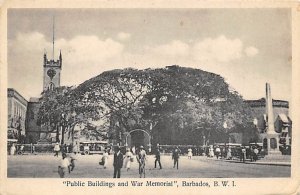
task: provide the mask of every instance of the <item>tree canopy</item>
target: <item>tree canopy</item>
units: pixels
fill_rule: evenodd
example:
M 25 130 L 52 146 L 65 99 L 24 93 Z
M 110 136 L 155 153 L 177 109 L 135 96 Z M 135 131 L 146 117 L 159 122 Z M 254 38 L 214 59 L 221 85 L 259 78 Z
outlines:
M 197 69 L 187 68 L 174 65 L 158 69 L 148 69 L 140 70 L 128 68 L 128 69 L 106 71 L 99 75 L 86 81 L 75 88 L 69 87 L 64 87 L 58 88 L 54 91 L 46 92 L 41 99 L 40 118 L 40 122 L 49 126 L 55 126 L 59 125 L 60 117 L 63 112 L 68 118 L 72 116 L 81 121 L 102 121 L 101 126 L 102 131 L 106 131 L 110 133 L 112 139 L 118 139 L 118 135 L 122 135 L 131 130 L 137 128 L 148 130 L 153 137 L 154 142 L 162 144 L 201 144 L 225 141 L 231 132 L 247 132 L 249 136 L 256 137 L 252 122 L 253 117 L 250 109 L 244 102 L 242 98 L 236 91 L 232 90 L 222 76 Z M 71 114 L 76 112 L 76 116 Z

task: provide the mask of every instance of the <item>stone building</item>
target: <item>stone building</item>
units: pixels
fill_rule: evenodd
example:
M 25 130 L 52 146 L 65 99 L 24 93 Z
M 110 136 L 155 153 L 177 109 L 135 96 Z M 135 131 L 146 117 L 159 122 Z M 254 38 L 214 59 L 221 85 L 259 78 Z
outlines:
M 39 98 L 30 98 L 27 109 L 26 126 L 26 142 L 29 143 L 36 143 L 40 138 L 41 129 L 40 124 L 39 126 L 37 122 L 39 109 L 40 107 Z
M 27 134 L 26 142 L 29 143 L 46 142 L 44 141 L 51 142 L 55 142 L 55 133 L 49 133 L 48 129 L 45 127 L 41 127 L 37 120 L 38 118 L 38 114 L 40 106 L 39 98 L 35 97 L 31 97 L 28 103 L 26 123 L 26 128 Z M 60 87 L 60 81 L 62 65 L 62 55 L 60 51 L 59 57 L 57 60 L 51 59 L 49 60 L 46 53 L 44 53 L 43 60 L 43 89 L 42 91 L 52 90 L 57 87 Z
M 285 143 L 289 145 L 291 144 L 292 128 L 292 121 L 289 116 L 289 103 L 288 101 L 280 100 L 274 100 L 273 98 L 272 102 L 273 110 L 273 118 L 275 119 L 274 124 L 275 132 L 280 134 L 280 142 L 281 144 Z M 254 124 L 255 124 L 257 129 L 261 134 L 266 132 L 267 128 L 267 124 L 268 118 L 266 112 L 266 102 L 265 98 L 260 98 L 262 99 L 254 100 L 245 100 L 245 101 L 251 108 L 252 112 L 253 112 L 255 117 L 253 120 Z
M 55 88 L 60 86 L 60 75 L 62 67 L 62 55 L 60 51 L 59 58 L 59 59 L 55 61 L 54 59 L 48 60 L 47 57 L 46 52 L 44 55 L 44 60 L 43 65 L 44 69 L 43 80 L 43 91 L 49 90 L 53 90 Z
M 7 122 L 8 128 L 8 132 L 7 137 L 8 135 L 8 140 L 15 140 L 19 142 L 19 143 L 23 143 L 25 138 L 25 122 L 26 118 L 27 106 L 28 103 L 26 99 L 19 93 L 14 89 L 12 88 L 8 88 L 7 91 L 8 111 L 8 124 Z

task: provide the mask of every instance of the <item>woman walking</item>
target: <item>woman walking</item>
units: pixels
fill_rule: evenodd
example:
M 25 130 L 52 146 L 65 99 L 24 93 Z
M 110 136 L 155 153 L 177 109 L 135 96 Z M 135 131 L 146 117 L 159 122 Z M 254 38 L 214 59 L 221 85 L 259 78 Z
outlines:
M 131 160 L 133 159 L 133 155 L 129 148 L 127 148 L 126 153 L 124 159 L 125 157 L 124 162 L 125 162 L 124 165 L 128 172 L 129 168 L 130 170 L 131 164 Z
M 188 150 L 188 159 L 191 159 L 193 155 L 192 153 L 192 149 L 190 147 Z
M 10 149 L 10 155 L 15 155 L 16 149 L 15 144 L 12 144 L 11 148 Z
M 231 148 L 228 148 L 226 159 L 231 160 L 232 159 Z
M 108 157 L 109 155 L 107 150 L 106 149 L 103 155 L 104 165 L 103 164 L 104 168 L 105 170 L 108 164 Z
M 214 157 L 214 152 L 212 144 L 209 149 L 209 157 L 212 157 L 210 158 Z

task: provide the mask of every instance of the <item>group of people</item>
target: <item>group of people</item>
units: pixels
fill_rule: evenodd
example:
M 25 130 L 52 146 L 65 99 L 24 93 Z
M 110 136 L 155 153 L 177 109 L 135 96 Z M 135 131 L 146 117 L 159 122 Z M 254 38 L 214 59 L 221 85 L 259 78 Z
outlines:
M 119 147 L 116 147 L 115 150 L 113 163 L 114 171 L 113 178 L 120 178 L 121 174 L 121 168 L 124 166 L 127 170 L 128 171 L 129 170 L 131 166 L 131 162 L 133 162 L 134 156 L 130 149 L 127 149 L 125 155 L 123 155 Z M 139 150 L 137 153 L 136 157 L 137 161 L 139 164 L 139 171 L 140 177 L 145 177 L 145 169 L 146 155 L 146 151 L 145 151 L 143 146 L 140 146 Z
M 259 149 L 255 146 L 251 146 L 248 148 L 244 147 L 246 146 L 232 148 L 228 147 L 229 148 L 221 148 L 218 146 L 217 145 L 214 149 L 213 146 L 210 146 L 208 150 L 207 156 L 211 158 L 213 157 L 227 159 L 227 160 L 231 160 L 234 156 L 239 158 L 241 162 L 242 161 L 244 162 L 247 160 L 245 159 L 250 159 L 251 163 L 253 161 L 257 161 L 258 159 L 259 153 Z M 233 150 L 234 148 L 234 152 Z
M 119 147 L 117 147 L 115 151 L 114 158 L 113 167 L 114 165 L 114 172 L 113 177 L 116 178 L 120 178 L 121 174 L 121 168 L 124 166 L 127 170 L 128 171 L 129 170 L 134 158 L 132 157 L 134 156 L 132 152 L 128 148 L 124 156 L 124 158 L 121 152 Z M 145 177 L 145 173 L 146 157 L 147 156 L 143 146 L 140 146 L 140 147 L 136 153 L 136 159 L 139 165 L 139 173 L 140 177 Z M 181 152 L 179 148 L 177 146 L 172 153 L 173 167 L 178 169 L 179 167 L 179 157 Z M 161 155 L 159 147 L 156 148 L 155 155 L 154 168 L 156 168 L 158 164 L 159 165 L 159 169 L 162 169 L 161 159 Z M 192 155 L 193 154 L 188 154 L 190 159 Z M 124 162 L 122 161 L 125 160 Z
M 113 178 L 121 178 L 121 169 L 125 167 L 128 172 L 130 170 L 132 162 L 134 161 L 134 157 L 136 157 L 136 160 L 139 165 L 139 173 L 140 177 L 145 177 L 145 167 L 147 158 L 146 152 L 143 146 L 141 146 L 137 149 L 134 147 L 133 149 L 127 148 L 125 154 L 122 153 L 120 147 L 116 146 L 114 150 L 113 165 L 114 171 Z M 62 159 L 59 167 L 58 168 L 60 177 L 64 177 L 66 171 L 70 172 L 74 170 L 75 164 L 75 158 L 72 156 L 67 157 L 66 153 L 62 151 Z M 224 149 L 218 146 L 214 148 L 212 146 L 208 148 L 208 157 L 212 157 L 216 156 L 216 158 L 221 158 L 232 159 L 232 153 L 231 148 Z M 179 160 L 181 152 L 180 148 L 176 147 L 172 152 L 173 168 L 179 169 Z M 157 164 L 159 167 L 159 169 L 162 169 L 161 156 L 160 148 L 158 145 L 154 152 L 155 158 L 154 164 L 154 168 L 157 168 Z M 105 150 L 103 154 L 99 163 L 105 169 L 107 168 L 109 155 L 108 150 Z M 251 161 L 257 161 L 258 157 L 259 150 L 255 147 L 251 147 L 250 150 Z M 246 154 L 246 148 L 242 147 L 240 151 L 240 160 L 244 162 L 248 156 Z M 60 152 L 60 147 L 58 143 L 57 143 L 54 148 L 55 155 L 53 156 L 58 156 L 59 150 Z M 193 153 L 191 147 L 187 151 L 188 159 L 192 159 Z M 223 154 L 226 153 L 226 155 Z
M 120 148 L 118 147 L 115 148 L 113 163 L 114 170 L 113 177 L 114 178 L 120 178 L 121 176 L 121 170 L 122 168 L 126 168 L 127 172 L 131 168 L 131 164 L 134 160 L 134 154 L 136 154 L 136 160 L 139 165 L 139 173 L 140 177 L 145 177 L 145 169 L 147 157 L 146 151 L 145 151 L 143 146 L 140 146 L 135 152 L 131 151 L 128 147 L 125 154 L 122 153 Z M 172 158 L 174 162 L 173 168 L 179 168 L 179 161 L 180 151 L 178 147 L 176 147 L 172 154 Z M 157 168 L 157 164 L 159 167 L 159 169 L 162 169 L 161 159 L 161 155 L 159 147 L 155 150 L 155 155 L 154 168 Z M 108 159 L 108 154 L 106 151 L 103 155 L 99 164 L 103 165 L 104 169 L 106 168 Z
M 257 147 L 253 146 L 254 147 L 251 147 L 247 150 L 244 146 L 241 150 L 240 160 L 244 162 L 245 162 L 245 161 L 247 157 L 251 159 L 250 160 L 251 162 L 255 161 L 254 162 L 258 160 L 259 151 Z
M 13 143 L 10 148 L 10 152 L 9 150 L 10 155 L 21 154 L 25 153 L 24 152 L 24 145 L 21 145 L 17 146 Z
M 228 160 L 232 159 L 232 152 L 231 148 L 224 149 L 226 148 L 220 148 L 218 145 L 214 150 L 213 146 L 210 146 L 208 150 L 208 152 L 207 156 L 211 158 L 215 156 L 216 156 L 217 159 L 221 158 L 228 159 Z

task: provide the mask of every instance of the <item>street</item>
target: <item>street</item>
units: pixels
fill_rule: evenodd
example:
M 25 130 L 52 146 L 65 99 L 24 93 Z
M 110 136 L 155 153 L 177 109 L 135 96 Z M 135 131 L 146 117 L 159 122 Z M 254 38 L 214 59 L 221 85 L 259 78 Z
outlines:
M 173 167 L 173 162 L 170 156 L 161 156 L 162 170 L 158 168 L 154 169 L 154 156 L 147 156 L 146 167 L 146 177 L 149 178 L 251 178 L 274 177 L 290 177 L 291 167 L 285 166 L 262 165 L 226 162 L 222 160 L 211 159 L 201 156 L 192 157 L 192 159 L 188 159 L 187 156 L 181 156 L 179 160 L 179 170 Z M 7 175 L 10 178 L 59 178 L 57 168 L 61 159 L 61 155 L 58 157 L 49 154 L 47 155 L 24 155 L 8 156 Z M 113 174 L 113 156 L 109 155 L 109 166 L 105 169 L 98 164 L 101 157 L 101 155 L 83 155 L 77 154 L 75 164 L 77 165 L 71 174 L 67 173 L 65 177 L 68 178 L 112 178 Z M 121 171 L 121 178 L 138 178 L 138 163 L 135 161 L 131 163 L 131 168 L 128 172 L 124 167 Z

